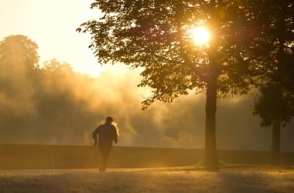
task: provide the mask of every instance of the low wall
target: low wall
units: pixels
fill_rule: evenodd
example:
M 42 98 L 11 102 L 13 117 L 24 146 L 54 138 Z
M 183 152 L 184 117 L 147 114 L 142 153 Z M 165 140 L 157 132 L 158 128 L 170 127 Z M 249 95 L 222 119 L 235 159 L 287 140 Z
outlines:
M 0 145 L 0 169 L 49 169 L 53 168 L 57 169 L 76 168 L 97 168 L 101 159 L 101 156 L 98 148 L 91 146 L 73 146 L 51 145 Z M 159 148 L 137 147 L 128 147 L 114 146 L 111 153 L 108 168 L 133 168 L 156 167 L 162 167 L 179 166 L 192 165 L 203 160 L 204 150 L 198 149 Z M 244 164 L 270 164 L 271 152 L 255 151 L 242 151 L 218 150 L 218 156 L 219 160 L 229 163 Z M 294 165 L 294 153 L 284 152 L 281 155 L 281 160 L 283 164 L 290 165 Z

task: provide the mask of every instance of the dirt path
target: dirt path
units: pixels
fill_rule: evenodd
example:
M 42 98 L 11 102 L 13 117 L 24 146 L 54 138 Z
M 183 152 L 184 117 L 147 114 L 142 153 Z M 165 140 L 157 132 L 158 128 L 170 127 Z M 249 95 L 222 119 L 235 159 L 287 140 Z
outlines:
M 33 193 L 95 193 L 146 193 L 150 192 L 163 193 L 207 193 L 250 193 L 254 192 L 259 193 L 294 193 L 294 170 L 271 170 L 260 168 L 236 168 L 221 170 L 218 172 L 211 172 L 200 170 L 186 170 L 154 169 L 109 169 L 106 173 L 101 173 L 97 170 L 19 170 L 4 170 L 0 171 L 0 193 L 20 193 L 24 192 Z

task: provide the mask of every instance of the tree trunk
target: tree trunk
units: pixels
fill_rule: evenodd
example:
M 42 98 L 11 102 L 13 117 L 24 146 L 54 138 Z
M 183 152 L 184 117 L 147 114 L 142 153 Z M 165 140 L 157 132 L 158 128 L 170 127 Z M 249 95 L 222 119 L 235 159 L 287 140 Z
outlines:
M 211 56 L 210 54 L 209 71 L 209 77 L 207 82 L 206 101 L 206 105 L 205 109 L 206 113 L 205 126 L 205 148 L 204 163 L 204 167 L 209 170 L 217 170 L 218 168 L 218 160 L 217 155 L 216 138 L 215 134 L 216 126 L 215 121 L 216 117 L 216 113 L 217 89 L 217 64 L 213 53 Z
M 280 120 L 274 120 L 273 122 L 272 139 L 272 164 L 275 165 L 279 165 L 280 163 L 280 134 L 281 124 Z
M 215 46 L 217 45 L 217 38 L 218 30 L 222 26 L 219 26 L 217 21 L 218 15 L 216 8 L 216 0 L 210 0 L 209 4 L 211 16 L 210 21 L 209 19 L 208 24 L 212 30 L 211 33 L 216 35 L 214 37 L 214 42 L 207 49 L 207 54 L 209 59 L 208 70 L 207 90 L 206 93 L 206 104 L 205 109 L 206 113 L 205 126 L 205 146 L 204 161 L 204 165 L 205 169 L 210 170 L 218 170 L 218 161 L 216 141 L 216 137 L 215 133 L 216 129 L 216 114 L 217 104 L 216 106 L 217 98 L 217 79 L 219 74 L 217 62 L 217 54 L 218 52 Z M 222 0 L 217 2 L 221 4 Z

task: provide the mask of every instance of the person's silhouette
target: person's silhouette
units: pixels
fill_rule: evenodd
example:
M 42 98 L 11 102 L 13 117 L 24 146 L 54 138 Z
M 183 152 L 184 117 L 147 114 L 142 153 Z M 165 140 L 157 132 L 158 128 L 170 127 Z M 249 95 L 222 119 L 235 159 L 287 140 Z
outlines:
M 100 145 L 99 146 L 99 148 L 102 155 L 102 161 L 100 165 L 99 170 L 100 172 L 104 172 L 105 171 L 107 166 L 108 160 L 113 143 L 113 140 L 116 144 L 118 141 L 118 134 L 116 129 L 114 125 L 112 124 L 111 124 L 113 120 L 112 117 L 107 117 L 105 123 L 97 127 L 94 131 L 92 135 L 94 140 L 94 146 Z M 99 135 L 98 140 L 98 144 L 97 141 L 97 135 Z

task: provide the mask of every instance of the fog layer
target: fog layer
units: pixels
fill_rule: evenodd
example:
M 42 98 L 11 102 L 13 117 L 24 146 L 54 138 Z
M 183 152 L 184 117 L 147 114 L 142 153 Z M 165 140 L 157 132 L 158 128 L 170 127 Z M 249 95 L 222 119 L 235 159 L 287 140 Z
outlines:
M 118 145 L 123 146 L 171 147 L 186 148 L 204 148 L 205 94 L 182 96 L 169 104 L 155 102 L 146 111 L 141 111 L 141 102 L 152 93 L 148 88 L 137 88 L 140 81 L 140 69 L 131 69 L 121 64 L 109 66 L 96 78 L 74 72 L 68 63 L 52 60 L 40 65 L 29 66 L 21 61 L 14 62 L 5 60 L 0 56 L 0 144 L 41 144 L 92 145 L 91 134 L 98 125 L 104 122 L 106 116 L 112 116 L 120 133 Z M 216 134 L 218 149 L 263 150 L 271 150 L 271 128 L 260 128 L 258 118 L 252 115 L 253 102 L 250 96 L 234 96 L 218 100 Z M 286 128 L 282 128 L 282 139 L 281 150 L 294 150 L 291 139 L 294 134 L 291 128 L 293 124 L 289 124 Z

